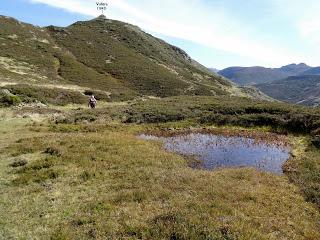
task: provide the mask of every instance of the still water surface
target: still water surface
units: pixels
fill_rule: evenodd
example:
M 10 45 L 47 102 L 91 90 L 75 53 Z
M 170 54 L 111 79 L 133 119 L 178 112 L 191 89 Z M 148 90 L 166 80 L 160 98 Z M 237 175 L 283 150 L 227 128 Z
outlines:
M 138 137 L 147 140 L 158 140 L 163 141 L 165 150 L 181 154 L 188 156 L 192 156 L 199 160 L 198 164 L 193 164 L 192 167 L 210 170 L 217 168 L 234 167 L 254 167 L 260 170 L 278 174 L 282 174 L 282 166 L 285 161 L 289 159 L 290 149 L 282 144 L 270 143 L 255 140 L 251 138 L 241 137 L 234 137 L 196 133 L 175 136 L 173 137 L 157 137 L 149 135 L 141 135 Z

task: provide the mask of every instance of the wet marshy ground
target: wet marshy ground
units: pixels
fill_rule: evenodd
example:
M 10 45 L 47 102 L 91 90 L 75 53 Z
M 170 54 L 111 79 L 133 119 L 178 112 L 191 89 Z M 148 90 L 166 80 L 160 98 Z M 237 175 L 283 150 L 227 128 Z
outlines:
M 255 139 L 255 138 L 246 136 L 218 135 L 206 133 L 188 133 L 186 134 L 182 134 L 163 137 L 164 136 L 158 136 L 142 134 L 138 137 L 148 140 L 159 140 L 163 142 L 165 150 L 181 154 L 191 159 L 190 162 L 191 167 L 212 170 L 217 168 L 240 167 L 254 167 L 262 171 L 270 172 L 278 174 L 282 174 L 282 164 L 289 159 L 290 153 L 290 148 L 288 145 L 281 142 L 264 140 L 260 138 Z

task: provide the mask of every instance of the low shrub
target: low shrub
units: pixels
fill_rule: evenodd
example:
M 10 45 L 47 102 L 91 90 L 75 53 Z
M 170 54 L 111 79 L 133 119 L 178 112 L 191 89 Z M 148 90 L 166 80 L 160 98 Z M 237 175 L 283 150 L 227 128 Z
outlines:
M 315 147 L 320 148 L 320 136 L 316 136 L 312 139 L 312 143 Z
M 0 106 L 5 106 L 5 107 L 18 105 L 19 104 L 22 102 L 19 96 L 11 95 L 7 95 L 3 96 L 0 96 Z
M 48 147 L 44 152 L 44 153 L 54 156 L 61 156 L 61 154 L 60 150 L 54 147 Z
M 234 125 L 246 127 L 261 126 L 266 126 L 271 127 L 277 130 L 299 133 L 308 133 L 316 132 L 320 127 L 320 110 L 315 108 L 311 108 L 281 103 L 265 102 L 260 102 L 242 98 L 218 97 L 192 96 L 182 96 L 162 99 L 155 99 L 137 103 L 129 107 L 125 112 L 126 118 L 125 122 L 130 123 L 152 123 L 176 121 L 189 119 L 193 119 L 202 124 Z
M 13 85 L 9 87 L 10 92 L 18 97 L 22 101 L 27 103 L 36 102 L 41 102 L 47 104 L 59 105 L 76 104 L 83 104 L 87 102 L 87 97 L 80 93 L 80 92 L 69 90 L 57 88 L 50 88 L 34 86 L 29 85 L 25 84 L 20 84 L 18 85 Z
M 17 159 L 13 161 L 10 165 L 10 166 L 14 168 L 24 166 L 28 163 L 27 160 L 23 159 Z

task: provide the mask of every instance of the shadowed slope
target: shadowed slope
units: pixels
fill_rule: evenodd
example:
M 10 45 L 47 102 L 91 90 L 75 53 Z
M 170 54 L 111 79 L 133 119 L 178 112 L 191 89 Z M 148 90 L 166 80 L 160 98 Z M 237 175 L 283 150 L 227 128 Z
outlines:
M 259 84 L 255 86 L 266 94 L 276 99 L 287 102 L 306 105 L 313 106 L 318 106 L 320 102 L 320 76 L 314 75 L 310 75 L 306 76 L 295 76 L 280 80 L 274 81 L 269 83 Z

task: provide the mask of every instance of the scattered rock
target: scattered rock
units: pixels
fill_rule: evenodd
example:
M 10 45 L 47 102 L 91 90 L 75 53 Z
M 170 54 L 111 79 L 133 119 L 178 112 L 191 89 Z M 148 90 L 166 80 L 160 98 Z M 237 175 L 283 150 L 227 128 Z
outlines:
M 9 96 L 13 96 L 13 94 L 7 89 L 0 89 L 0 95 Z
M 35 37 L 34 36 L 31 40 L 43 43 L 48 44 L 50 44 L 49 40 L 45 39 L 39 39 Z
M 116 58 L 111 55 L 108 55 L 108 59 L 106 59 L 106 64 L 111 64 L 115 59 Z
M 15 34 L 11 34 L 13 35 L 8 35 L 8 38 L 13 40 L 18 38 L 19 37 Z

